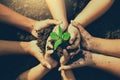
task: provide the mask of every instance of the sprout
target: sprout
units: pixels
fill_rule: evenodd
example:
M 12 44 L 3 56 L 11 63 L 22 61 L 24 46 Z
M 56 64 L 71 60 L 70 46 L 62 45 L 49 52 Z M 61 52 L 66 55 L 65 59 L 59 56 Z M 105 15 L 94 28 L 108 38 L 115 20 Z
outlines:
M 58 30 L 58 34 L 55 32 L 51 32 L 50 35 L 51 39 L 55 41 L 54 46 L 54 50 L 56 50 L 60 44 L 62 44 L 63 41 L 65 41 L 69 40 L 70 36 L 70 33 L 68 32 L 64 32 L 63 34 L 62 29 L 59 24 Z

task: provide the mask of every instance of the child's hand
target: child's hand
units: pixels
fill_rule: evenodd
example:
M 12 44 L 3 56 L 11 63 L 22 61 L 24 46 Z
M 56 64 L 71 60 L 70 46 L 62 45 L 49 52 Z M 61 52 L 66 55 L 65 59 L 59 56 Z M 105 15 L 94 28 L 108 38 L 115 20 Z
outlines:
M 28 53 L 33 56 L 38 60 L 39 60 L 41 64 L 49 69 L 51 68 L 51 66 L 48 62 L 46 59 L 45 61 L 44 54 L 40 48 L 38 47 L 37 42 L 35 39 L 34 41 L 26 42 L 22 42 L 21 45 L 25 45 L 21 48 L 23 49 L 25 53 Z
M 60 59 L 60 62 L 61 66 L 66 64 L 70 58 L 70 56 L 65 48 L 63 51 L 63 55 Z
M 52 67 L 48 69 L 52 69 L 56 67 L 58 63 L 58 62 L 51 57 L 51 54 L 53 54 L 53 50 L 49 50 L 49 51 L 45 53 L 45 59 L 51 66 Z
M 86 66 L 94 65 L 94 62 L 92 58 L 92 53 L 88 51 L 83 51 L 84 58 L 81 58 L 78 60 L 69 65 L 65 65 L 60 67 L 59 70 L 59 71 L 63 70 L 67 70 L 76 68 Z
M 90 36 L 90 32 L 89 34 L 78 22 L 74 22 L 73 20 L 72 24 L 74 27 L 75 25 L 76 29 L 77 27 L 81 35 L 82 42 L 82 46 L 88 50 L 91 50 L 95 48 L 96 47 L 98 46 L 96 45 L 95 40 L 96 38 L 91 35 Z
M 37 31 L 45 28 L 50 26 L 51 25 L 56 24 L 60 24 L 60 21 L 49 19 L 45 19 L 47 20 L 37 21 L 36 22 L 34 26 L 33 24 L 33 30 L 32 28 L 31 34 L 36 37 L 38 37 L 38 35 Z
M 75 52 L 71 52 L 70 55 L 73 56 L 78 53 L 79 53 L 80 49 L 80 33 L 78 29 L 75 27 L 71 25 L 73 24 L 70 24 L 68 28 L 68 32 L 69 32 L 71 37 L 70 38 L 69 42 L 71 45 L 66 48 L 69 49 L 76 49 L 76 51 Z

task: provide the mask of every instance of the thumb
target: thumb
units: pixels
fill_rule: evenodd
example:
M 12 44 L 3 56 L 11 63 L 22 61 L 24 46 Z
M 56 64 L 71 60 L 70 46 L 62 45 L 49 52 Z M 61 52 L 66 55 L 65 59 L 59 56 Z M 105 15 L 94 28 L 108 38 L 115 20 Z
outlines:
M 73 34 L 70 33 L 71 36 L 70 37 L 69 43 L 72 44 L 74 43 L 72 42 L 74 42 L 76 37 L 75 36 L 77 35 Z
M 64 70 L 68 70 L 73 68 L 70 66 L 62 66 L 60 67 L 59 67 L 58 71 Z
M 51 69 L 53 67 L 46 61 L 40 63 L 43 65 L 43 66 L 49 68 L 47 69 Z
M 73 21 L 71 21 L 71 24 L 77 28 L 78 28 L 82 37 L 86 38 L 87 37 L 91 37 L 90 33 L 89 33 L 84 29 L 80 23 Z

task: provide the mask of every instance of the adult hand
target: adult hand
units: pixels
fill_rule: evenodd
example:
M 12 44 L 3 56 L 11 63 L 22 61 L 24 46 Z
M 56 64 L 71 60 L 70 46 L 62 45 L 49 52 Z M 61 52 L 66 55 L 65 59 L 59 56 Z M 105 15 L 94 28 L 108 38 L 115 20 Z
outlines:
M 84 56 L 84 58 L 81 58 L 78 60 L 69 65 L 65 65 L 60 67 L 59 70 L 59 71 L 63 70 L 67 70 L 76 68 L 86 66 L 94 65 L 94 63 L 92 59 L 92 53 L 88 51 L 83 51 L 83 53 L 82 53 Z
M 33 41 L 27 42 L 23 42 L 24 47 L 23 48 L 25 52 L 25 53 L 29 53 L 30 54 L 40 61 L 42 65 L 50 69 L 51 67 L 51 66 L 48 62 L 46 59 L 45 61 L 44 54 L 40 48 L 38 47 L 37 42 L 36 40 Z M 26 44 L 26 45 L 25 46 L 25 44 Z
M 32 28 L 31 34 L 36 37 L 38 37 L 38 35 L 37 31 L 45 28 L 50 26 L 51 25 L 56 24 L 60 24 L 61 22 L 56 20 L 50 19 L 45 19 L 47 20 L 37 21 L 36 22 L 34 26 L 33 24 L 33 30 Z
M 86 48 L 88 50 L 92 50 L 90 49 L 96 47 L 96 45 L 94 41 L 95 41 L 95 37 L 91 36 L 78 22 L 74 22 L 73 20 L 72 25 L 75 26 L 77 28 L 79 28 L 77 29 L 81 32 L 80 33 L 82 40 L 82 46 Z

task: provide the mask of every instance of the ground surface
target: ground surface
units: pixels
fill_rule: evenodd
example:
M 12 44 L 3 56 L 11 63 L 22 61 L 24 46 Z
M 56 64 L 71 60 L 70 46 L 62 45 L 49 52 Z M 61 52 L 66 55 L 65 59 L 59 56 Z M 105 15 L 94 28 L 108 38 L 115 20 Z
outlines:
M 98 37 L 109 38 L 120 38 L 120 20 L 119 22 L 120 16 L 120 0 L 115 0 L 115 2 L 111 9 L 104 15 L 93 23 L 88 26 L 87 29 L 91 34 Z M 15 80 L 15 79 L 19 74 L 28 69 L 29 69 L 38 64 L 38 61 L 34 58 L 32 56 L 16 55 L 9 55 L 7 56 L 0 56 L 0 80 Z M 0 0 L 2 4 L 4 4 L 9 7 L 22 14 L 28 17 L 38 20 L 44 19 L 51 18 L 51 16 L 48 9 L 46 4 L 45 4 L 44 0 Z M 88 68 L 90 67 L 85 67 L 83 68 L 75 69 L 74 72 L 77 78 L 77 80 L 119 80 L 118 78 L 113 75 L 98 69 Z M 0 30 L 0 39 L 8 40 L 27 41 L 34 39 L 31 35 L 25 32 L 8 25 L 1 23 L 0 22 L 0 27 L 2 27 Z M 80 4 L 78 4 L 77 0 L 66 0 L 67 9 L 68 15 L 68 20 L 73 19 L 74 16 L 84 7 L 87 2 L 87 0 L 80 0 L 83 2 L 81 2 L 78 0 Z M 60 80 L 60 76 L 59 72 L 57 75 L 57 68 L 56 68 L 53 70 L 44 77 L 43 80 Z M 80 6 L 77 5 L 82 5 Z

